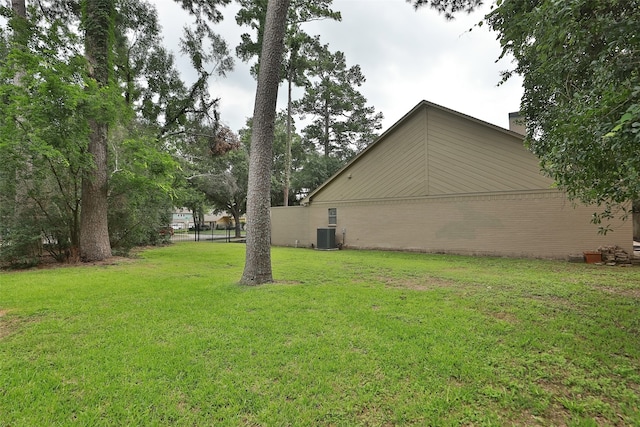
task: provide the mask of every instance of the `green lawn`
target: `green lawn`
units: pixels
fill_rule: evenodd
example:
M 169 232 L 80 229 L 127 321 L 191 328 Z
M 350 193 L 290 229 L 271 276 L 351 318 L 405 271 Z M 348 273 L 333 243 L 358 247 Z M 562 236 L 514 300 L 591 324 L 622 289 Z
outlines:
M 140 258 L 114 265 L 0 273 L 0 426 L 103 425 L 251 426 L 510 425 L 640 425 L 640 268 L 605 267 L 550 261 L 534 261 L 366 251 L 320 251 L 274 248 L 272 254 L 276 283 L 250 288 L 237 285 L 244 264 L 244 245 L 220 243 L 183 243 L 142 252 Z

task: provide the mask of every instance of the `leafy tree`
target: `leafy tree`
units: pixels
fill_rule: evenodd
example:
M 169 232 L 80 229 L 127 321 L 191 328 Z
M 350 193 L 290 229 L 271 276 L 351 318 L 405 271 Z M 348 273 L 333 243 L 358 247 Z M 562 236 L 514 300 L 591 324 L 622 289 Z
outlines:
M 473 12 L 475 8 L 483 4 L 483 0 L 407 0 L 408 2 L 412 2 L 416 8 L 423 6 L 429 6 L 444 14 L 448 19 L 452 19 L 455 13 L 461 12 L 463 11 L 468 13 Z
M 273 145 L 273 132 L 282 58 L 283 44 L 289 0 L 270 0 L 268 4 L 262 46 L 253 118 L 253 128 L 250 157 L 247 202 L 247 245 L 245 265 L 240 283 L 254 285 L 273 281 L 270 252 L 270 221 L 269 217 L 270 199 L 269 201 L 271 164 Z
M 283 61 L 282 79 L 287 81 L 287 133 L 285 155 L 285 163 L 282 190 L 284 203 L 287 207 L 290 196 L 289 192 L 291 170 L 292 166 L 291 149 L 293 134 L 293 101 L 292 94 L 293 86 L 304 87 L 307 83 L 304 72 L 309 68 L 310 63 L 303 53 L 307 50 L 305 46 L 314 44 L 315 40 L 303 31 L 301 25 L 306 22 L 324 19 L 342 20 L 340 13 L 331 10 L 332 0 L 293 0 L 290 5 L 287 18 L 287 27 L 285 35 L 285 51 Z M 250 34 L 244 33 L 241 37 L 242 41 L 236 49 L 238 56 L 246 62 L 259 55 L 262 41 L 266 11 L 266 1 L 238 0 L 242 7 L 236 16 L 236 20 L 239 25 L 247 25 L 256 29 L 256 40 L 252 39 Z M 251 69 L 253 74 L 257 75 L 259 60 Z
M 206 166 L 210 155 L 220 155 L 228 150 L 214 142 L 221 131 L 218 127 L 217 99 L 211 97 L 207 81 L 213 74 L 223 76 L 233 67 L 226 43 L 212 31 L 211 24 L 223 18 L 216 8 L 229 2 L 180 2 L 196 19 L 195 25 L 187 26 L 181 42 L 183 53 L 187 54 L 197 77 L 191 85 L 186 85 L 177 69 L 173 54 L 167 51 L 162 44 L 155 6 L 145 1 L 135 0 L 120 0 L 117 14 L 115 52 L 116 76 L 127 106 L 134 113 L 134 122 L 127 124 L 128 116 L 115 133 L 124 133 L 119 138 L 112 138 L 110 156 L 113 160 L 113 175 L 117 180 L 112 189 L 114 194 L 120 194 L 119 214 L 115 215 L 116 205 L 110 206 L 110 223 L 119 228 L 111 236 L 112 245 L 117 245 L 119 250 L 127 250 L 131 245 L 152 243 L 159 238 L 157 229 L 169 223 L 169 214 L 173 203 L 191 208 L 195 219 L 203 217 L 205 199 L 203 194 L 191 185 L 182 175 L 192 173 L 196 162 Z M 138 221 L 145 208 L 147 212 L 148 221 Z M 172 163 L 167 160 L 169 152 L 176 158 Z M 136 160 L 132 164 L 128 158 L 135 155 Z
M 10 258 L 15 261 L 16 255 L 21 253 L 27 255 L 19 261 L 29 263 L 38 249 L 38 234 L 32 232 L 30 227 L 25 227 L 25 222 L 22 217 L 28 207 L 15 202 L 26 194 L 26 186 L 20 178 L 19 173 L 28 168 L 29 162 L 22 156 L 12 156 L 10 151 L 6 149 L 7 145 L 0 140 L 0 159 L 4 159 L 3 166 L 0 170 L 0 222 L 2 226 L 0 230 L 0 258 L 6 260 Z M 29 42 L 29 34 L 25 0 L 15 0 L 10 3 L 10 8 L 2 8 L 2 16 L 10 21 L 10 30 L 0 32 L 0 63 L 6 64 L 11 61 L 10 53 L 12 48 L 25 53 Z M 24 69 L 17 67 L 13 67 L 9 73 L 3 73 L 1 83 L 7 85 L 21 86 Z M 17 118 L 6 114 L 0 117 L 0 122 L 11 123 Z M 2 102 L 7 100 L 6 94 Z
M 366 106 L 366 100 L 357 89 L 365 80 L 359 65 L 347 68 L 345 56 L 342 52 L 331 53 L 326 45 L 321 45 L 318 41 L 310 53 L 313 59 L 313 65 L 309 72 L 310 80 L 302 99 L 295 103 L 297 112 L 304 117 L 308 115 L 312 117 L 312 123 L 302 130 L 306 138 L 323 150 L 325 156 L 333 155 L 343 160 L 348 159 L 375 139 L 376 133 L 381 127 L 382 113 L 375 113 L 375 108 Z
M 206 17 L 210 16 L 218 22 L 222 16 L 215 10 L 215 4 L 225 4 L 229 2 L 190 2 L 188 9 L 198 17 L 193 28 L 187 26 L 181 41 L 181 49 L 188 57 L 197 77 L 189 87 L 182 80 L 173 55 L 163 47 L 155 6 L 145 1 L 137 0 L 120 0 L 116 25 L 116 50 L 115 61 L 118 81 L 127 105 L 135 111 L 138 118 L 151 125 L 157 126 L 157 138 L 172 137 L 172 141 L 180 141 L 176 136 L 183 136 L 195 127 L 195 132 L 202 134 L 202 123 L 207 123 L 206 129 L 213 130 L 218 119 L 217 110 L 218 99 L 211 97 L 207 81 L 214 75 L 223 76 L 234 67 L 226 42 L 212 31 Z M 206 137 L 213 137 L 215 132 Z
M 287 39 L 290 52 L 289 56 L 285 62 L 285 72 L 287 84 L 287 109 L 286 132 L 284 166 L 283 189 L 283 205 L 288 207 L 290 195 L 290 187 L 292 163 L 293 113 L 293 99 L 292 97 L 293 85 L 300 86 L 305 85 L 304 72 L 308 63 L 305 58 L 300 55 L 303 46 L 311 40 L 305 33 L 300 31 L 299 26 L 295 26 L 295 30 Z
M 218 38 L 212 26 L 223 20 L 223 15 L 220 8 L 229 4 L 232 0 L 173 0 L 177 3 L 181 5 L 184 10 L 194 17 L 195 23 L 189 27 L 185 25 L 185 29 L 194 32 L 191 34 L 198 34 L 205 38 Z
M 5 147 L 5 143 L 0 142 L 0 160 L 3 164 L 0 167 L 0 248 L 3 246 L 2 242 L 6 237 L 8 229 L 8 218 L 12 217 L 11 213 L 15 203 L 8 203 L 8 199 L 12 198 L 14 193 L 14 186 L 15 180 L 11 179 L 15 176 L 15 173 L 10 173 L 15 169 L 9 165 L 7 153 Z M 6 63 L 9 53 L 9 42 L 6 33 L 0 27 L 0 63 Z M 8 81 L 6 76 L 0 73 L 0 87 L 5 87 Z M 3 126 L 3 122 L 8 118 L 4 117 L 0 117 L 0 130 Z M 2 250 L 0 249 L 0 259 L 2 259 Z M 0 100 L 0 106 L 1 104 L 5 100 Z
M 219 138 L 229 130 L 218 124 L 217 99 L 211 97 L 208 85 L 209 78 L 213 75 L 224 76 L 233 66 L 226 43 L 212 31 L 211 24 L 222 19 L 215 6 L 228 2 L 196 2 L 186 5 L 186 9 L 196 16 L 196 24 L 192 27 L 187 27 L 181 43 L 183 52 L 187 54 L 198 78 L 189 86 L 184 83 L 176 67 L 173 55 L 163 48 L 155 7 L 149 3 L 136 0 L 121 0 L 117 32 L 118 38 L 116 59 L 119 80 L 127 104 L 135 112 L 136 120 L 145 123 L 144 130 L 159 142 L 153 145 L 161 152 L 168 149 L 180 163 L 180 173 L 170 174 L 173 181 L 170 188 L 163 187 L 165 196 L 179 205 L 187 207 L 192 211 L 197 222 L 203 219 L 206 201 L 203 192 L 194 186 L 195 181 L 183 177 L 200 174 L 211 164 L 211 157 L 221 155 L 235 147 L 227 147 Z M 116 143 L 112 151 L 115 155 L 119 147 Z
M 0 59 L 4 62 L 7 58 L 10 50 L 8 36 L 4 30 L 4 29 L 0 28 Z
M 541 160 L 542 169 L 573 199 L 602 206 L 602 211 L 594 215 L 594 222 L 599 224 L 619 214 L 626 216 L 629 201 L 640 199 L 640 103 L 640 37 L 637 30 L 640 23 L 640 1 L 603 0 L 596 2 L 584 0 L 572 0 L 563 2 L 541 1 L 505 1 L 485 18 L 491 27 L 499 32 L 504 54 L 511 53 L 517 61 L 516 68 L 504 74 L 506 79 L 515 72 L 523 76 L 524 93 L 521 108 L 528 130 L 526 143 Z M 608 225 L 603 223 L 600 230 L 607 231 Z
M 111 249 L 109 239 L 107 210 L 108 204 L 108 174 L 107 143 L 109 122 L 113 120 L 112 116 L 104 113 L 112 106 L 103 104 L 89 117 L 89 142 L 87 151 L 91 157 L 92 165 L 85 173 L 82 180 L 82 192 L 80 234 L 80 256 L 85 261 L 102 260 L 111 257 Z M 90 86 L 99 97 L 109 92 L 113 83 L 112 68 L 112 45 L 115 16 L 115 0 L 85 0 L 83 18 L 85 53 L 88 64 L 88 74 Z
M 246 211 L 246 198 L 248 174 L 248 158 L 236 135 L 227 126 L 219 126 L 215 137 L 204 144 L 202 138 L 193 137 L 192 144 L 184 146 L 185 150 L 181 154 L 182 169 L 184 173 L 184 179 L 187 183 L 186 190 L 179 198 L 182 202 L 182 206 L 188 207 L 194 214 L 194 218 L 203 216 L 205 207 L 212 207 L 216 213 L 225 212 L 230 214 L 234 217 L 236 225 L 236 236 L 240 237 L 240 218 Z
M 129 129 L 122 129 L 118 132 L 111 131 L 110 140 L 119 139 L 116 145 L 118 151 L 112 150 L 110 158 L 110 182 L 108 199 L 109 203 L 108 215 L 110 239 L 112 250 L 125 254 L 134 246 L 159 244 L 164 240 L 158 231 L 170 223 L 173 202 L 176 198 L 174 187 L 177 177 L 178 161 L 163 149 L 162 142 L 155 137 L 154 133 L 150 132 L 142 126 L 133 124 Z
M 498 0 L 484 20 L 497 34 L 503 49 L 502 56 L 510 54 L 515 58 L 515 68 L 504 72 L 503 79 L 519 73 L 523 78 L 524 92 L 520 108 L 527 128 L 526 144 L 540 158 L 542 169 L 574 200 L 600 206 L 602 211 L 594 213 L 593 219 L 604 233 L 610 228 L 606 221 L 616 216 L 627 217 L 629 202 L 640 199 L 640 152 L 637 148 L 640 138 L 640 74 L 637 67 L 640 62 L 640 37 L 637 30 L 640 20 L 640 1 L 603 0 L 599 1 L 583 0 L 552 1 L 548 0 Z M 462 10 L 470 11 L 481 2 L 477 0 L 410 0 L 416 7 L 428 5 L 449 15 Z
M 44 246 L 58 259 L 72 255 L 79 243 L 79 220 L 80 208 L 79 185 L 82 172 L 89 164 L 83 145 L 77 142 L 87 140 L 88 129 L 86 125 L 90 112 L 91 92 L 77 83 L 85 80 L 86 70 L 84 57 L 73 49 L 74 38 L 55 22 L 47 26 L 34 25 L 43 18 L 38 9 L 32 8 L 24 36 L 26 42 L 10 50 L 0 69 L 0 149 L 3 161 L 0 165 L 0 175 L 2 182 L 2 221 L 9 228 L 4 232 L 10 243 L 3 247 L 3 258 L 13 262 L 28 258 L 35 260 L 40 251 L 43 238 L 50 243 Z M 20 76 L 18 84 L 14 84 L 16 76 Z
M 289 147 L 287 143 L 289 138 L 288 117 L 286 113 L 282 112 L 277 114 L 274 126 L 273 159 L 271 177 L 271 206 L 297 204 L 296 191 L 286 191 L 289 198 L 288 203 L 283 202 L 285 182 L 285 177 L 287 166 L 287 150 L 290 150 L 289 154 L 291 159 L 289 165 L 293 170 L 294 175 L 299 171 L 308 155 L 314 151 L 314 147 L 303 143 L 301 136 L 297 134 L 292 126 L 291 146 Z M 252 132 L 252 120 L 248 119 L 245 128 L 241 129 L 239 133 L 241 141 L 247 151 L 250 151 Z
M 61 0 L 38 2 L 38 8 L 31 8 L 24 26 L 14 19 L 11 9 L 0 7 L 13 34 L 24 28 L 24 44 L 10 43 L 9 32 L 2 30 L 0 52 L 7 60 L 0 63 L 0 166 L 1 206 L 4 240 L 13 242 L 0 248 L 17 253 L 37 255 L 43 238 L 50 243 L 43 247 L 49 249 L 59 246 L 58 252 L 72 257 L 79 245 L 79 215 L 92 209 L 79 209 L 84 198 L 79 183 L 84 176 L 86 186 L 98 183 L 94 176 L 98 162 L 111 185 L 100 187 L 101 211 L 108 208 L 107 223 L 115 228 L 108 233 L 107 241 L 122 250 L 137 241 L 144 244 L 153 240 L 158 218 L 168 223 L 166 215 L 175 196 L 175 162 L 168 162 L 166 149 L 179 154 L 193 139 L 212 140 L 216 132 L 205 133 L 202 129 L 215 129 L 217 100 L 211 98 L 206 81 L 214 73 L 223 75 L 232 65 L 224 42 L 211 31 L 207 16 L 222 17 L 214 14 L 215 6 L 229 2 L 193 1 L 188 6 L 196 15 L 196 29 L 202 29 L 202 34 L 193 31 L 183 39 L 183 46 L 198 74 L 196 82 L 188 87 L 180 80 L 171 55 L 161 45 L 155 10 L 148 2 L 133 0 L 83 2 Z M 85 44 L 90 51 L 91 37 L 84 36 L 91 26 L 90 14 L 103 20 L 95 24 L 103 50 L 96 50 L 98 57 L 91 67 L 81 53 Z M 98 130 L 100 158 L 106 161 L 106 168 L 87 148 L 91 129 Z M 104 60 L 114 65 L 107 70 L 106 83 L 99 83 L 95 72 L 103 70 Z M 146 210 L 150 221 L 140 221 L 140 213 Z M 29 221 L 15 207 L 30 212 Z M 16 86 L 16 76 L 26 83 Z M 76 31 L 83 22 L 84 34 Z
M 231 68 L 233 64 L 224 41 L 213 32 L 211 25 L 223 19 L 217 7 L 229 1 L 183 1 L 179 2 L 195 17 L 195 26 L 185 28 L 181 43 L 183 52 L 187 54 L 198 76 L 195 82 L 188 88 L 183 84 L 175 70 L 173 59 L 159 44 L 159 29 L 154 8 L 148 2 L 128 0 L 118 2 L 118 12 L 112 37 L 116 37 L 114 53 L 108 48 L 105 60 L 115 56 L 118 72 L 115 77 L 124 91 L 124 99 L 128 107 L 138 111 L 138 117 L 158 127 L 157 137 L 164 137 L 166 146 L 179 144 L 182 136 L 203 121 L 217 122 L 217 100 L 210 97 L 207 82 L 212 74 L 222 75 Z M 85 32 L 85 45 L 89 33 Z M 103 66 L 105 61 L 98 61 Z M 83 217 L 86 210 L 83 206 Z M 83 189 L 83 205 L 85 200 Z M 90 182 L 96 182 L 94 177 Z
M 299 171 L 308 155 L 314 151 L 314 147 L 305 141 L 297 132 L 291 116 L 287 113 L 282 113 L 277 116 L 274 131 L 274 153 L 272 173 L 272 189 L 271 200 L 272 206 L 286 206 L 299 203 L 297 192 L 292 183 L 293 176 Z
M 326 19 L 341 20 L 341 14 L 330 9 L 334 0 L 291 0 L 287 15 L 287 20 L 285 33 L 282 69 L 282 75 L 283 79 L 289 78 L 291 70 L 298 70 L 292 77 L 294 81 L 303 77 L 299 71 L 304 69 L 304 64 L 300 62 L 299 51 L 300 47 L 311 38 L 302 30 L 301 25 L 307 22 Z M 236 22 L 241 26 L 248 26 L 256 31 L 255 40 L 250 33 L 242 33 L 240 43 L 236 48 L 236 53 L 243 61 L 248 62 L 255 58 L 258 59 L 251 69 L 252 75 L 257 76 L 259 67 L 259 57 L 261 52 L 268 0 L 237 0 L 241 7 L 236 16 Z
M 234 218 L 235 228 L 235 237 L 241 237 L 241 224 L 240 219 L 246 212 L 247 187 L 248 175 L 248 154 L 244 146 L 240 146 L 236 149 L 229 152 L 218 160 L 224 165 L 217 173 L 213 173 L 198 179 L 198 186 L 205 196 L 207 201 L 212 205 L 216 213 L 226 212 Z
M 292 183 L 297 200 L 304 198 L 312 191 L 318 187 L 337 172 L 345 164 L 343 160 L 333 156 L 326 156 L 314 150 L 313 152 L 309 153 L 298 169 L 293 175 L 292 179 Z

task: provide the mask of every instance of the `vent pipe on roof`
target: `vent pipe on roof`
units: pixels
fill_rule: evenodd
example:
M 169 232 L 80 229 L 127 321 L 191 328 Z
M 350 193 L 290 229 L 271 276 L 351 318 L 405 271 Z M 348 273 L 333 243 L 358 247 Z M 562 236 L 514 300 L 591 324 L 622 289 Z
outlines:
M 513 112 L 509 114 L 509 130 L 518 133 L 522 135 L 526 135 L 526 128 L 522 117 L 519 112 Z

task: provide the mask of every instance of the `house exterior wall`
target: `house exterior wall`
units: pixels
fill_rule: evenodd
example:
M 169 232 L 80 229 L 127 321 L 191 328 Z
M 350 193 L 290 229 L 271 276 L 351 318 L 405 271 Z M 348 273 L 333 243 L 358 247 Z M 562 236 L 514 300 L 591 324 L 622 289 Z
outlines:
M 328 227 L 328 208 L 337 208 L 336 242 L 348 248 L 379 249 L 540 258 L 564 258 L 606 245 L 618 245 L 632 254 L 633 221 L 613 223 L 614 231 L 602 237 L 590 220 L 597 207 L 574 206 L 563 193 L 553 188 L 553 181 L 540 173 L 538 159 L 523 146 L 522 136 L 423 101 L 350 163 L 304 201 L 307 206 L 272 209 L 272 244 L 287 246 L 316 244 L 316 229 Z
M 316 196 L 324 200 L 350 200 L 379 199 L 401 197 L 412 197 L 425 195 L 427 191 L 427 181 L 425 173 L 426 159 L 425 141 L 426 119 L 425 114 L 416 114 L 405 122 L 403 126 L 390 133 L 383 144 L 375 144 L 368 149 L 365 156 L 358 158 L 353 162 L 326 187 Z
M 438 109 L 425 108 L 408 117 L 402 125 L 385 136 L 384 140 L 368 149 L 365 154 L 350 164 L 326 186 L 313 196 L 313 202 L 348 200 L 364 200 L 442 195 L 545 189 L 551 188 L 553 181 L 541 174 L 537 158 L 523 147 L 522 137 L 508 132 L 500 132 L 493 128 Z
M 553 180 L 540 174 L 539 160 L 524 147 L 522 137 L 506 132 L 498 132 L 494 128 L 436 109 L 425 109 L 428 119 L 427 137 L 428 161 L 426 168 L 429 185 L 428 195 L 439 195 L 538 190 L 552 188 Z
M 574 207 L 561 192 L 554 190 L 544 190 L 525 193 L 467 195 L 461 196 L 430 197 L 419 199 L 331 203 L 315 203 L 307 208 L 310 225 L 307 230 L 299 229 L 302 240 L 314 242 L 317 228 L 327 227 L 327 212 L 329 207 L 337 207 L 336 242 L 343 244 L 345 248 L 400 250 L 455 254 L 565 259 L 569 256 L 596 249 L 603 245 L 617 245 L 632 253 L 632 221 L 614 224 L 614 231 L 602 236 L 590 221 L 594 208 L 583 206 Z M 290 246 L 274 236 L 274 244 Z
M 311 224 L 309 220 L 309 214 L 310 210 L 301 206 L 293 206 L 289 207 L 272 207 L 271 209 L 272 244 L 278 246 L 305 247 L 310 247 L 313 242 L 315 245 L 316 236 L 309 233 Z

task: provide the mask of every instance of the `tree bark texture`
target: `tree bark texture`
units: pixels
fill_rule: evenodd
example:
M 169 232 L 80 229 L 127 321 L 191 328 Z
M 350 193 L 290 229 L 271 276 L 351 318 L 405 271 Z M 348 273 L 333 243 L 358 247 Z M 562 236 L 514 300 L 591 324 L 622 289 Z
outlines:
M 331 151 L 330 136 L 329 129 L 330 131 L 330 125 L 329 127 L 330 120 L 329 107 L 329 103 L 328 99 L 324 99 L 323 113 L 324 119 L 324 153 L 325 157 L 328 157 Z
M 82 181 L 82 194 L 80 236 L 80 248 L 81 258 L 84 262 L 101 260 L 111 257 L 111 250 L 109 238 L 107 219 L 107 192 L 108 188 L 107 169 L 107 147 L 106 143 L 107 131 L 107 124 L 99 123 L 95 120 L 90 120 L 89 152 L 94 162 L 94 168 L 86 173 Z
M 25 0 L 11 0 L 12 11 L 18 16 L 26 19 L 26 4 Z
M 284 194 L 284 202 L 283 204 L 285 207 L 289 205 L 288 201 L 290 188 L 292 160 L 292 106 L 292 72 L 290 70 L 288 80 L 288 88 L 287 111 L 286 136 L 285 167 L 285 174 L 283 196 Z
M 270 199 L 271 169 L 273 154 L 274 127 L 278 89 L 284 45 L 284 38 L 289 0 L 270 0 L 268 4 L 258 78 L 253 118 L 253 126 L 249 164 L 249 174 L 247 200 L 247 240 L 245 265 L 241 283 L 247 285 L 256 285 L 273 281 L 272 275 L 270 249 L 271 240 L 270 217 Z
M 87 171 L 83 177 L 82 186 L 81 220 L 80 229 L 80 256 L 83 261 L 94 261 L 101 260 L 111 257 L 111 249 L 109 239 L 107 216 L 108 177 L 107 168 L 107 147 L 108 125 L 106 118 L 94 117 L 89 122 L 90 130 L 88 152 L 93 161 L 93 167 Z M 111 34 L 113 30 L 114 0 L 86 0 L 84 16 L 85 36 L 85 53 L 89 68 L 89 76 L 97 81 L 99 87 L 106 87 L 109 83 L 110 68 L 110 54 Z

